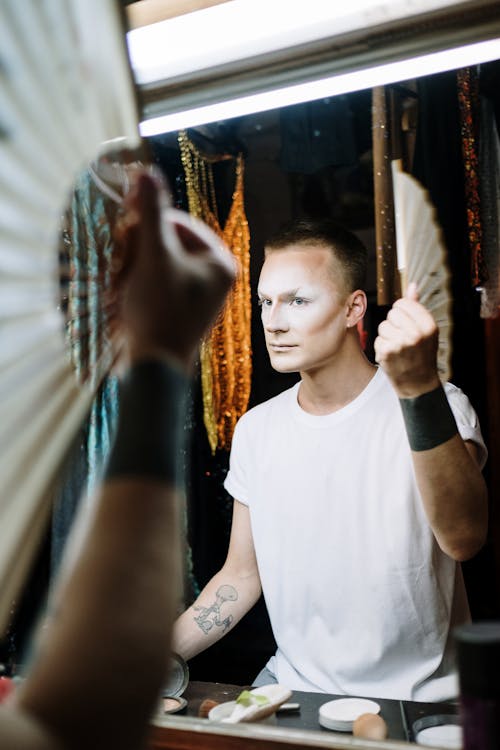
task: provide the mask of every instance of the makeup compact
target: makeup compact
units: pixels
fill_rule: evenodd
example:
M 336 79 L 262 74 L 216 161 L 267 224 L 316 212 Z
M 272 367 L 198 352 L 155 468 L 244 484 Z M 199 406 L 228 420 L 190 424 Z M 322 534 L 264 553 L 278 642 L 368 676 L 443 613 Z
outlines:
M 463 740 L 462 729 L 458 715 L 448 714 L 421 717 L 413 723 L 413 732 L 416 743 L 420 745 L 444 748 L 451 750 L 461 750 L 463 746 Z
M 159 703 L 159 714 L 169 714 L 178 713 L 187 707 L 187 701 L 182 696 L 189 682 L 189 671 L 186 661 L 179 655 L 172 652 L 168 680 L 163 689 Z
M 319 724 L 324 728 L 339 732 L 352 732 L 354 722 L 363 714 L 367 713 L 376 714 L 380 713 L 380 705 L 372 700 L 357 698 L 342 698 L 330 701 L 321 705 L 319 709 Z

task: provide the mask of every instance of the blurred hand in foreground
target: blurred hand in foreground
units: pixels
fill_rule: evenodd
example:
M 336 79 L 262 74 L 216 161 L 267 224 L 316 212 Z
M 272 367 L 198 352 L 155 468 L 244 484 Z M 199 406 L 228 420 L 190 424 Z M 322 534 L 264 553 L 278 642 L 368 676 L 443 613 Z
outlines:
M 115 229 L 115 241 L 112 269 L 111 294 L 117 308 L 120 330 L 125 340 L 126 354 L 130 362 L 151 357 L 165 357 L 178 362 L 183 369 L 190 369 L 201 339 L 215 319 L 235 278 L 236 264 L 233 257 L 223 244 L 220 238 L 203 223 L 186 213 L 170 207 L 165 187 L 160 179 L 145 173 L 138 175 L 133 187 L 124 199 L 123 214 Z

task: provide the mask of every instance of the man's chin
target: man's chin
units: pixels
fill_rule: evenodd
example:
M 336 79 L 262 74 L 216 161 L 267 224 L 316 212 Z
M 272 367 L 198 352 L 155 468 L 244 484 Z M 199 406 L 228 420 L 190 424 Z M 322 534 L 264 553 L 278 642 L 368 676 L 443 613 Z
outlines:
M 278 372 L 284 374 L 298 372 L 300 368 L 296 365 L 291 362 L 287 362 L 283 359 L 279 359 L 281 358 L 274 356 L 270 358 L 270 363 L 273 369 Z

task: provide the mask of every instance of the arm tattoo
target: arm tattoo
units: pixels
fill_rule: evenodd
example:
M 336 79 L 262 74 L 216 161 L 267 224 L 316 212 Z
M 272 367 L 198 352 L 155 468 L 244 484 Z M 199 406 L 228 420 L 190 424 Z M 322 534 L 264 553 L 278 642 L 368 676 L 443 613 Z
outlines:
M 223 585 L 216 591 L 216 599 L 211 606 L 207 607 L 194 606 L 193 609 L 201 614 L 194 617 L 194 620 L 206 635 L 211 631 L 214 626 L 222 626 L 224 632 L 229 629 L 234 619 L 233 615 L 229 614 L 224 618 L 222 618 L 221 611 L 222 605 L 227 601 L 236 601 L 238 598 L 238 594 L 235 588 L 229 585 Z

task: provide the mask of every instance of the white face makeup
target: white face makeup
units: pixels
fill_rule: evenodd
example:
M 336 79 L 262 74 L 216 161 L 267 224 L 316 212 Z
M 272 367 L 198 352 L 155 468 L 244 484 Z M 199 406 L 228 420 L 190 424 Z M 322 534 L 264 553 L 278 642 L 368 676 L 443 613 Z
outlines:
M 348 296 L 342 290 L 342 279 L 336 280 L 331 252 L 327 247 L 313 246 L 293 246 L 285 249 L 272 251 L 266 258 L 260 276 L 258 292 L 262 320 L 267 348 L 273 368 L 280 372 L 308 372 L 328 367 L 342 351 L 348 328 Z

